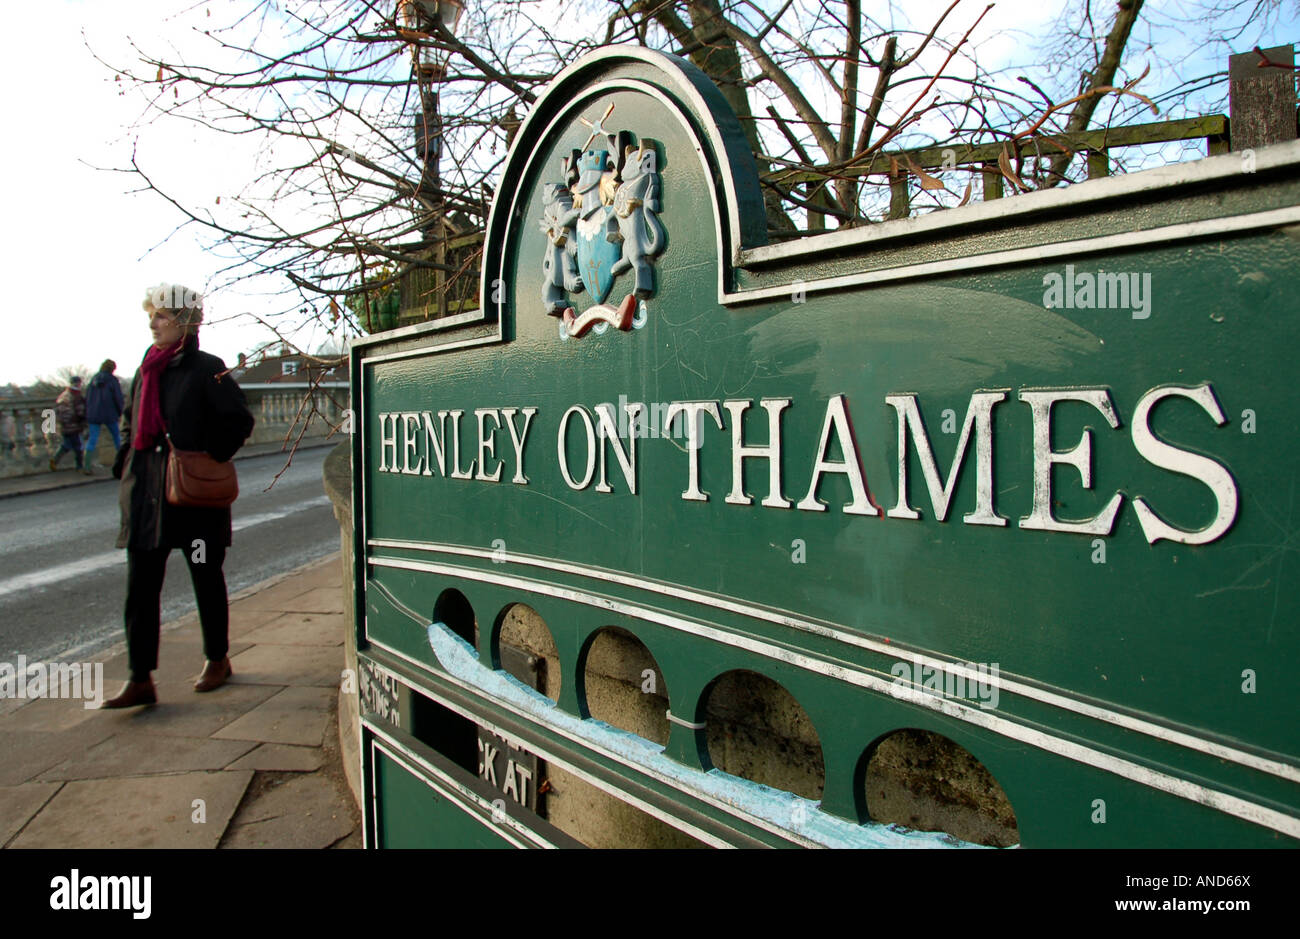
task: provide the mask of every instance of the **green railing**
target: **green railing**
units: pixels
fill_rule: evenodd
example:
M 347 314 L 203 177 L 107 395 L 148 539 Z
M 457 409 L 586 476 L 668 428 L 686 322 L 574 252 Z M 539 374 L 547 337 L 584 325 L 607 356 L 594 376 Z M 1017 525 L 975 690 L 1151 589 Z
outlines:
M 483 232 L 471 232 L 432 243 L 421 252 L 433 266 L 412 268 L 402 279 L 398 326 L 429 321 L 478 309 L 479 272 L 483 238 Z
M 982 177 L 981 196 L 986 201 L 1003 197 L 1009 180 L 1000 163 L 1003 159 L 1017 175 L 1025 157 L 1049 157 L 1061 153 L 1086 154 L 1088 179 L 1109 176 L 1112 165 L 1111 151 L 1120 148 L 1201 139 L 1206 143 L 1206 156 L 1229 152 L 1229 119 L 1222 114 L 1199 117 L 1062 134 L 1030 136 L 1012 140 L 971 145 L 954 144 L 876 153 L 868 161 L 841 167 L 788 168 L 767 173 L 764 180 L 787 190 L 798 190 L 809 206 L 809 232 L 824 230 L 824 215 L 811 206 L 826 204 L 826 186 L 837 179 L 859 179 L 881 176 L 888 178 L 890 193 L 888 219 L 904 218 L 911 214 L 911 180 L 925 180 L 917 171 L 964 170 Z

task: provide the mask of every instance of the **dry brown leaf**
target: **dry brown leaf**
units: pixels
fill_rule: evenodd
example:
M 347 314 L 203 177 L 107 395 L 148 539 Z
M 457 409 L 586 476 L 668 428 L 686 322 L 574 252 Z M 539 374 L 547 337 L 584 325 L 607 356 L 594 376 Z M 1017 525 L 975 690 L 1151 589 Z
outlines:
M 164 71 L 161 65 L 158 69 L 156 76 L 156 81 L 161 83 L 164 79 Z
M 927 173 L 914 163 L 909 155 L 908 162 L 910 171 L 917 176 L 920 181 L 921 190 L 939 190 L 947 192 L 946 186 L 935 177 Z
M 966 205 L 970 200 L 972 193 L 972 182 L 969 179 L 963 195 L 957 207 Z
M 1024 184 L 1016 174 L 1011 164 L 1007 150 L 1004 148 L 998 158 L 998 163 L 999 169 L 1004 177 L 1013 184 L 1017 191 L 1024 192 L 1028 191 L 1028 187 Z
M 1150 72 L 1150 64 L 1148 63 L 1142 73 L 1124 85 L 1124 89 L 1131 89 L 1144 79 L 1145 79 Z

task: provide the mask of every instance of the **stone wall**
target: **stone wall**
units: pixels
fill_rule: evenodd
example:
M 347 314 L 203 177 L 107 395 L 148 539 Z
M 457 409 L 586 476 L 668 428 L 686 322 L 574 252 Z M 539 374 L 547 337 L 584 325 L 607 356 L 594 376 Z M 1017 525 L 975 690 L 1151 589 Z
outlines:
M 323 466 L 323 487 L 333 506 L 333 510 L 340 527 L 340 576 L 344 589 L 345 666 L 357 680 L 357 692 L 362 678 L 358 670 L 356 639 L 357 630 L 353 602 L 353 560 L 350 440 L 346 439 L 328 453 Z M 350 692 L 346 684 L 340 688 L 338 703 L 340 751 L 347 781 L 358 807 L 362 808 L 360 725 L 357 694 Z

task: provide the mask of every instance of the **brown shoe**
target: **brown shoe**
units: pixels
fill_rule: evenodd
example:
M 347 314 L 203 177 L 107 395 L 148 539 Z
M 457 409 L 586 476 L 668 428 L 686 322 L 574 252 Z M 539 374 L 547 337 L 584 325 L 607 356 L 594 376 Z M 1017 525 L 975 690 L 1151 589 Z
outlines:
M 157 700 L 156 690 L 151 678 L 143 682 L 128 681 L 116 697 L 106 700 L 100 705 L 100 709 L 114 709 L 156 704 Z
M 224 657 L 220 662 L 205 661 L 204 669 L 196 681 L 194 686 L 195 692 L 206 692 L 214 690 L 224 684 L 233 674 L 228 657 Z

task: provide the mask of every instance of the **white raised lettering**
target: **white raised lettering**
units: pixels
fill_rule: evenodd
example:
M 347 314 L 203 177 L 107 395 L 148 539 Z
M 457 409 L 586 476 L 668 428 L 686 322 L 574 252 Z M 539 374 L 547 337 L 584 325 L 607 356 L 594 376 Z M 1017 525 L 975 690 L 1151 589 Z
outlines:
M 1077 401 L 1090 404 L 1100 412 L 1112 428 L 1119 428 L 1120 422 L 1107 389 L 1091 389 L 1062 389 L 1020 392 L 1018 398 L 1030 406 L 1033 419 L 1033 504 L 1031 514 L 1020 519 L 1019 526 L 1024 529 L 1109 535 L 1123 499 L 1122 494 L 1116 493 L 1099 515 L 1092 519 L 1077 521 L 1063 521 L 1054 517 L 1052 510 L 1052 468 L 1055 463 L 1074 466 L 1079 472 L 1083 488 L 1091 489 L 1091 431 L 1085 429 L 1078 445 L 1067 451 L 1054 451 L 1051 447 L 1051 428 L 1052 406 L 1059 401 Z
M 1172 396 L 1183 397 L 1195 402 L 1220 426 L 1226 423 L 1226 418 L 1210 386 L 1203 384 L 1195 387 L 1167 386 L 1149 391 L 1138 401 L 1133 420 L 1132 439 L 1139 454 L 1150 463 L 1158 467 L 1196 479 L 1210 489 L 1216 500 L 1216 515 L 1207 527 L 1198 531 L 1187 531 L 1167 524 L 1151 509 L 1143 498 L 1135 498 L 1133 504 L 1140 526 L 1149 543 L 1153 544 L 1162 539 L 1193 545 L 1209 543 L 1223 536 L 1234 524 L 1238 508 L 1238 490 L 1232 475 L 1223 465 L 1207 457 L 1174 447 L 1156 437 L 1149 427 L 1150 412 L 1160 400 Z
M 921 515 L 908 504 L 908 453 L 907 442 L 910 431 L 921 466 L 936 520 L 945 521 L 974 425 L 976 438 L 976 505 L 974 511 L 964 516 L 964 523 L 1003 527 L 1008 520 L 996 514 L 993 507 L 992 409 L 1007 397 L 1005 392 L 976 392 L 971 397 L 947 480 L 941 480 L 932 448 L 926 432 L 915 394 L 887 395 L 884 401 L 898 412 L 898 503 L 886 514 L 892 518 L 919 519 Z
M 398 416 L 390 412 L 378 414 L 380 429 L 380 461 L 377 472 L 395 472 L 397 460 L 397 430 Z M 391 437 L 385 434 L 389 417 L 393 418 L 393 429 Z M 386 459 L 389 448 L 392 452 L 392 459 L 391 463 Z
M 607 481 L 606 441 L 613 448 L 615 456 L 622 470 L 625 481 L 631 494 L 637 494 L 636 440 L 635 426 L 645 406 L 638 402 L 624 403 L 624 413 L 619 417 L 625 428 L 631 425 L 633 432 L 629 435 L 626 450 L 622 446 L 615 421 L 613 404 L 601 404 L 596 406 L 599 423 L 598 436 L 601 440 L 599 461 L 600 479 L 596 486 L 596 492 L 609 493 L 613 491 Z
M 683 491 L 682 498 L 689 501 L 708 501 L 708 495 L 699 488 L 699 450 L 702 445 L 700 414 L 707 414 L 713 418 L 719 430 L 723 428 L 721 412 L 716 402 L 673 402 L 665 414 L 665 425 L 671 423 L 675 415 L 681 414 L 685 415 L 688 461 L 688 488 Z
M 572 489 L 579 490 L 585 489 L 590 483 L 595 472 L 596 456 L 596 441 L 594 428 L 590 417 L 584 408 L 575 404 L 565 411 L 560 422 L 558 431 L 557 448 L 560 468 L 567 485 Z M 586 438 L 586 468 L 581 482 L 576 481 L 570 471 L 567 454 L 567 429 L 570 418 L 576 414 L 580 417 L 584 426 Z
M 482 481 L 500 482 L 502 467 L 495 454 L 495 434 L 501 425 L 499 412 L 493 408 L 475 409 L 478 432 L 478 461 L 479 468 L 475 478 Z M 486 420 L 490 416 L 496 425 L 489 433 L 486 429 Z M 489 473 L 487 469 L 489 459 L 495 460 L 497 464 L 493 472 Z
M 759 403 L 768 413 L 768 444 L 761 446 L 744 446 L 743 415 L 753 402 L 749 400 L 731 400 L 723 402 L 730 415 L 732 430 L 732 488 L 725 500 L 729 504 L 750 505 L 753 500 L 743 490 L 743 459 L 767 459 L 769 474 L 768 494 L 760 503 L 766 507 L 789 508 L 792 503 L 783 497 L 781 478 L 781 445 L 780 414 L 792 403 L 790 398 L 764 398 Z
M 475 474 L 476 461 L 472 460 L 467 470 L 461 470 L 459 457 L 462 450 L 460 427 L 460 421 L 464 414 L 464 410 L 453 410 L 449 412 L 452 420 L 452 442 L 454 446 L 450 448 L 453 454 L 451 478 L 462 479 L 471 479 Z
M 418 456 L 418 432 L 420 428 L 420 416 L 415 413 L 405 413 L 401 415 L 403 444 L 402 448 L 403 458 L 403 466 L 401 472 L 408 475 L 420 475 L 422 459 Z M 412 468 L 411 456 L 416 456 L 415 464 Z
M 808 494 L 798 504 L 797 509 L 808 511 L 826 511 L 826 505 L 816 498 L 816 492 L 822 475 L 828 473 L 843 473 L 848 479 L 853 497 L 852 502 L 844 506 L 843 513 L 867 516 L 879 516 L 879 511 L 871 501 L 866 485 L 847 409 L 846 397 L 841 394 L 829 398 Z M 827 455 L 832 430 L 837 441 L 844 459 L 840 461 L 829 461 Z
M 504 416 L 507 428 L 510 434 L 515 456 L 515 472 L 511 483 L 519 485 L 527 485 L 528 481 L 524 469 L 524 449 L 532 418 L 537 412 L 537 407 L 526 407 L 522 409 L 525 421 L 522 432 L 515 427 L 514 418 L 521 409 L 513 408 L 502 408 L 500 412 Z
M 438 411 L 438 428 L 436 432 L 433 427 L 432 414 L 426 411 L 421 413 L 421 417 L 425 436 L 425 464 L 424 475 L 433 475 L 432 471 L 433 461 L 436 455 L 439 474 L 445 477 L 446 473 L 445 459 L 443 442 L 445 438 L 445 421 L 448 411 Z

